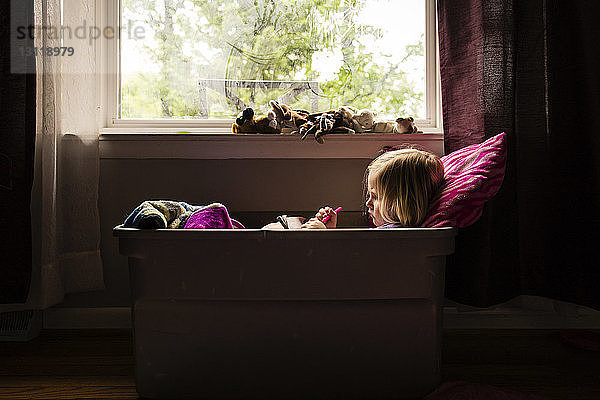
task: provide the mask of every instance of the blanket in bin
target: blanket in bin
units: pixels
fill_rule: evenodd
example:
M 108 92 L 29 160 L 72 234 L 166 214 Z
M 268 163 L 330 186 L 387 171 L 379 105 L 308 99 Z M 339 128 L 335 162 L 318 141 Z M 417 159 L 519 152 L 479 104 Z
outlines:
M 197 206 L 191 205 L 185 202 L 180 202 L 165 200 L 151 200 L 142 203 L 127 217 L 123 225 L 127 228 L 154 229 L 244 229 L 243 225 L 229 216 L 227 209 L 223 204 L 215 203 L 205 206 Z

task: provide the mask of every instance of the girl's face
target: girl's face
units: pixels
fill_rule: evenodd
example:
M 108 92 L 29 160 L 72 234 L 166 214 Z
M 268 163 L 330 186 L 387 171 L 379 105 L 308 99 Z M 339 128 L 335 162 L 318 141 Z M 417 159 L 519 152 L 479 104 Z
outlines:
M 379 206 L 379 200 L 378 195 L 374 187 L 374 183 L 371 176 L 371 174 L 369 171 L 368 178 L 368 197 L 366 203 L 366 207 L 368 208 L 368 212 L 375 226 L 380 226 L 386 223 L 381 216 Z

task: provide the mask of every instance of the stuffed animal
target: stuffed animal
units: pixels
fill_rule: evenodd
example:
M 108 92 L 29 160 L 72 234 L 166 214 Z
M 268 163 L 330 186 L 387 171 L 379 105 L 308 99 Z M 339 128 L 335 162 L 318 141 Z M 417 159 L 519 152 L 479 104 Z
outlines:
M 278 124 L 275 113 L 272 109 L 266 116 L 255 118 L 254 110 L 248 107 L 239 114 L 232 126 L 232 133 L 254 133 L 277 134 L 281 134 L 281 129 Z
M 343 106 L 336 110 L 331 110 L 319 113 L 309 114 L 306 117 L 306 122 L 297 129 L 301 135 L 303 140 L 309 135 L 313 135 L 318 143 L 324 143 L 322 136 L 329 134 L 336 134 L 343 133 L 350 134 L 366 132 L 371 129 L 374 118 L 374 113 L 369 110 L 358 110 L 349 106 Z
M 371 130 L 373 126 L 374 120 L 374 114 L 372 111 L 365 109 L 357 111 L 355 108 L 348 106 L 342 106 L 337 110 L 343 115 L 344 121 L 344 125 L 355 130 L 358 133 L 362 133 Z
M 255 118 L 254 110 L 251 108 L 247 108 L 240 113 L 232 126 L 232 133 L 253 133 L 276 134 L 280 134 L 283 128 L 288 127 L 297 130 L 299 127 L 307 122 L 308 111 L 302 110 L 295 110 L 285 104 L 281 104 L 275 100 L 271 100 L 269 104 L 271 108 L 265 116 Z
M 315 140 L 321 144 L 325 143 L 322 137 L 327 134 L 346 133 L 352 134 L 356 133 L 354 129 L 348 127 L 343 114 L 339 111 L 330 110 L 330 111 L 318 113 L 310 114 L 306 123 L 299 128 L 299 132 L 302 136 L 302 141 L 309 135 L 314 135 Z
M 359 110 L 354 117 L 355 130 L 358 125 L 361 130 L 357 130 L 357 132 L 361 132 L 368 131 L 372 130 L 372 127 L 374 123 L 374 119 L 375 115 L 372 111 L 366 109 L 362 110 Z
M 419 131 L 414 123 L 414 121 L 413 117 L 409 117 L 407 118 L 397 118 L 396 121 L 396 125 L 394 133 L 416 133 Z
M 417 133 L 417 128 L 414 124 L 414 120 L 412 116 L 407 118 L 398 118 L 394 121 L 376 121 L 373 125 L 372 132 L 379 133 Z
M 353 120 L 354 116 L 357 112 L 357 109 L 353 107 L 349 106 L 341 106 L 337 111 L 341 113 L 344 119 L 344 126 L 350 127 L 352 128 L 354 127 Z M 330 113 L 334 113 L 336 111 L 334 110 L 331 110 L 326 112 Z
M 305 124 L 308 120 L 309 112 L 304 110 L 294 109 L 285 104 L 279 102 L 275 100 L 271 100 L 269 104 L 272 106 L 272 110 L 276 110 L 281 111 L 276 113 L 276 119 L 278 123 L 281 127 L 290 127 L 293 131 L 297 131 L 299 127 Z
M 393 133 L 396 128 L 397 123 L 392 121 L 385 121 L 381 120 L 379 121 L 375 121 L 372 127 L 371 131 L 375 133 Z

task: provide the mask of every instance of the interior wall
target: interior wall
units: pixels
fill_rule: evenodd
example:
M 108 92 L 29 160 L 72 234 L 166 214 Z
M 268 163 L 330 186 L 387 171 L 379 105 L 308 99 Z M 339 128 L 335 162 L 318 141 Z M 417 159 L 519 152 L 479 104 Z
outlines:
M 322 205 L 344 206 L 339 218 L 340 226 L 366 226 L 367 221 L 362 212 L 362 183 L 365 169 L 371 159 L 232 159 L 228 160 L 148 159 L 100 159 L 100 172 L 99 206 L 101 225 L 101 249 L 104 266 L 104 279 L 106 287 L 104 291 L 68 294 L 63 302 L 57 307 L 109 307 L 129 305 L 129 280 L 127 258 L 118 254 L 118 242 L 112 235 L 112 227 L 122 223 L 129 213 L 145 199 L 166 199 L 184 201 L 196 205 L 205 205 L 216 201 L 226 205 L 232 216 L 249 228 L 259 228 L 280 214 L 312 216 Z

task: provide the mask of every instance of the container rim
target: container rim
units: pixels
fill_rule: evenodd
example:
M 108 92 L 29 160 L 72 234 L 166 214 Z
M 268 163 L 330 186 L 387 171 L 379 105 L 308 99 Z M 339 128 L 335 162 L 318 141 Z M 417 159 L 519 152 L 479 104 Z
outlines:
M 113 236 L 121 238 L 139 238 L 156 239 L 167 238 L 208 239 L 212 238 L 227 239 L 255 238 L 270 239 L 332 239 L 361 237 L 367 239 L 422 238 L 451 238 L 457 235 L 458 229 L 454 227 L 426 228 L 390 228 L 386 229 L 360 228 L 344 228 L 321 230 L 291 229 L 286 230 L 274 229 L 148 229 L 126 228 L 118 224 L 113 230 Z

